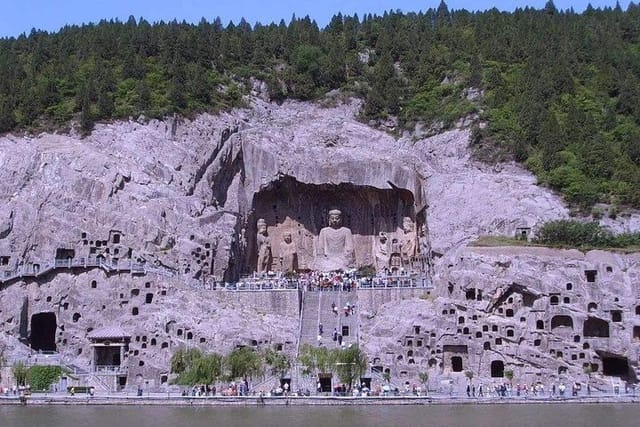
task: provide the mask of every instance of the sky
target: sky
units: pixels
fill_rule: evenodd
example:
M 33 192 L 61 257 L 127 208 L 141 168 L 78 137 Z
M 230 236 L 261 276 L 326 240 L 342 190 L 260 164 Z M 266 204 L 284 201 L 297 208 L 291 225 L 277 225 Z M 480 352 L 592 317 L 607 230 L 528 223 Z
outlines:
M 250 24 L 278 22 L 283 19 L 288 23 L 294 13 L 298 17 L 310 16 L 321 28 L 328 24 L 332 16 L 340 12 L 349 15 L 356 13 L 361 17 L 368 13 L 381 15 L 385 11 L 398 9 L 404 12 L 418 12 L 437 7 L 441 0 L 235 0 L 231 1 L 217 0 L 0 0 L 0 37 L 16 37 L 23 33 L 28 34 L 32 28 L 53 32 L 68 24 L 80 24 L 115 18 L 125 21 L 132 15 L 138 19 L 142 17 L 150 22 L 178 20 L 197 23 L 203 17 L 210 21 L 219 16 L 225 26 L 231 21 L 238 23 L 243 16 Z M 518 7 L 530 6 L 538 9 L 543 7 L 547 0 L 449 0 L 445 0 L 449 9 L 486 10 L 495 7 L 501 10 L 511 11 Z M 554 0 L 555 8 L 563 10 L 573 7 L 576 12 L 582 12 L 590 2 L 595 8 L 615 5 L 616 0 Z M 629 5 L 629 0 L 621 0 L 620 3 L 624 10 Z

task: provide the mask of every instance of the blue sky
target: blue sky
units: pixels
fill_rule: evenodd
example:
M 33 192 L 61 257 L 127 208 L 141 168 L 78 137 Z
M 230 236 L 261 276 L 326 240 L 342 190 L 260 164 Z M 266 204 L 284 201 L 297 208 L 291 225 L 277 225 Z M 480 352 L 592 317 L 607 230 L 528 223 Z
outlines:
M 366 13 L 381 14 L 385 11 L 399 9 L 404 12 L 416 12 L 438 6 L 440 0 L 241 0 L 226 1 L 217 0 L 0 0 L 0 37 L 18 36 L 22 33 L 29 33 L 32 28 L 55 31 L 67 24 L 79 24 L 98 21 L 102 19 L 118 18 L 124 21 L 131 15 L 137 18 L 143 17 L 151 22 L 176 19 L 197 22 L 203 17 L 210 21 L 219 15 L 225 25 L 230 21 L 237 23 L 243 16 L 249 23 L 259 22 L 266 24 L 284 19 L 287 24 L 294 13 L 299 17 L 308 15 L 322 27 L 326 25 L 336 12 L 352 15 L 357 12 L 360 17 Z M 446 2 L 450 9 L 484 10 L 496 7 L 501 10 L 510 11 L 517 7 L 531 6 L 537 8 L 543 7 L 547 0 L 506 1 L 502 0 L 450 0 Z M 588 0 L 555 0 L 555 4 L 558 9 L 566 9 L 573 7 L 577 12 L 581 12 L 589 2 Z M 615 6 L 615 0 L 593 0 L 590 2 L 594 7 Z M 629 5 L 629 0 L 620 0 L 623 10 Z

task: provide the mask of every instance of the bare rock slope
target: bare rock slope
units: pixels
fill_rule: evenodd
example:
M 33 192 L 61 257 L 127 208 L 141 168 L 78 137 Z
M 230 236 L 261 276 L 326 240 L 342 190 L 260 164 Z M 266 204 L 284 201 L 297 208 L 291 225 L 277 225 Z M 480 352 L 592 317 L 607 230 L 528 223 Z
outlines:
M 423 244 L 439 257 L 431 259 L 431 288 L 373 296 L 359 293 L 361 342 L 374 364 L 401 378 L 429 369 L 435 379 L 459 372 L 459 364 L 489 378 L 498 366 L 512 366 L 531 378 L 545 366 L 544 376 L 579 375 L 585 362 L 603 372 L 605 359 L 619 367 L 636 359 L 637 262 L 634 256 L 508 249 L 467 249 L 468 242 L 483 234 L 513 235 L 518 227 L 533 228 L 548 220 L 568 217 L 561 199 L 535 184 L 534 176 L 511 163 L 496 169 L 473 161 L 468 152 L 469 131 L 456 129 L 427 139 L 398 138 L 358 122 L 358 102 L 351 101 L 328 107 L 290 101 L 279 105 L 253 99 L 250 107 L 215 116 L 204 114 L 192 120 L 174 118 L 163 121 L 102 123 L 86 138 L 51 133 L 32 137 L 8 135 L 0 138 L 0 328 L 5 348 L 17 358 L 33 340 L 52 334 L 57 349 L 76 365 L 91 367 L 90 332 L 117 324 L 132 336 L 126 359 L 130 378 L 148 378 L 158 383 L 166 382 L 169 356 L 180 345 L 193 345 L 224 352 L 239 345 L 274 346 L 295 353 L 300 323 L 296 290 L 241 294 L 207 290 L 214 281 L 231 281 L 253 270 L 251 238 L 258 209 L 270 209 L 270 197 L 278 197 L 315 219 L 323 208 L 306 202 L 294 190 L 315 191 L 328 203 L 333 194 L 350 202 L 377 205 L 388 189 L 412 195 L 393 202 L 425 214 Z M 351 226 L 378 221 L 384 207 L 351 215 Z M 279 217 L 276 210 L 274 222 L 298 222 L 314 232 L 312 220 Z M 354 187 L 366 189 L 354 197 L 344 194 Z M 386 218 L 397 220 L 398 212 L 391 209 Z

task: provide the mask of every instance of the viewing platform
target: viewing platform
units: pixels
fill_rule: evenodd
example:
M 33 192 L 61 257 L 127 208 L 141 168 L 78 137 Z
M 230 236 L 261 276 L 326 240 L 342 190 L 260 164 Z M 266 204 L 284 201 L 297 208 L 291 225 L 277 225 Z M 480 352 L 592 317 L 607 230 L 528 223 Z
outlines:
M 112 261 L 99 257 L 94 257 L 86 258 L 77 258 L 55 259 L 51 261 L 35 262 L 19 266 L 13 270 L 7 270 L 0 274 L 0 285 L 8 284 L 21 279 L 41 277 L 51 272 L 85 270 L 98 268 L 103 270 L 108 273 L 129 273 L 133 275 L 159 274 L 166 277 L 170 277 L 174 276 L 174 272 L 164 267 L 152 266 L 147 263 L 134 262 L 133 260 L 124 260 Z

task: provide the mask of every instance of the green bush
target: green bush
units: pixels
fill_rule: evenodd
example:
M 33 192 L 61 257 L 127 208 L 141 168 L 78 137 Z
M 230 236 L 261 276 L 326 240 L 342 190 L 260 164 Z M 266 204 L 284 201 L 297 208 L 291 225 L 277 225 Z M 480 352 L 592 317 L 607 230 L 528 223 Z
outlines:
M 558 221 L 552 221 L 544 224 L 538 232 L 537 241 L 544 244 L 575 246 L 573 247 L 588 246 L 600 247 L 609 245 L 612 241 L 612 235 L 604 229 L 596 222 L 586 223 L 570 220 L 560 220 Z
M 536 242 L 548 245 L 571 246 L 569 247 L 618 248 L 640 247 L 640 233 L 627 233 L 616 235 L 605 229 L 596 222 L 587 223 L 571 220 L 559 220 L 546 223 L 538 230 Z
M 34 391 L 48 391 L 52 384 L 56 383 L 65 371 L 61 366 L 47 366 L 35 365 L 28 369 L 27 376 L 27 381 L 28 383 Z

